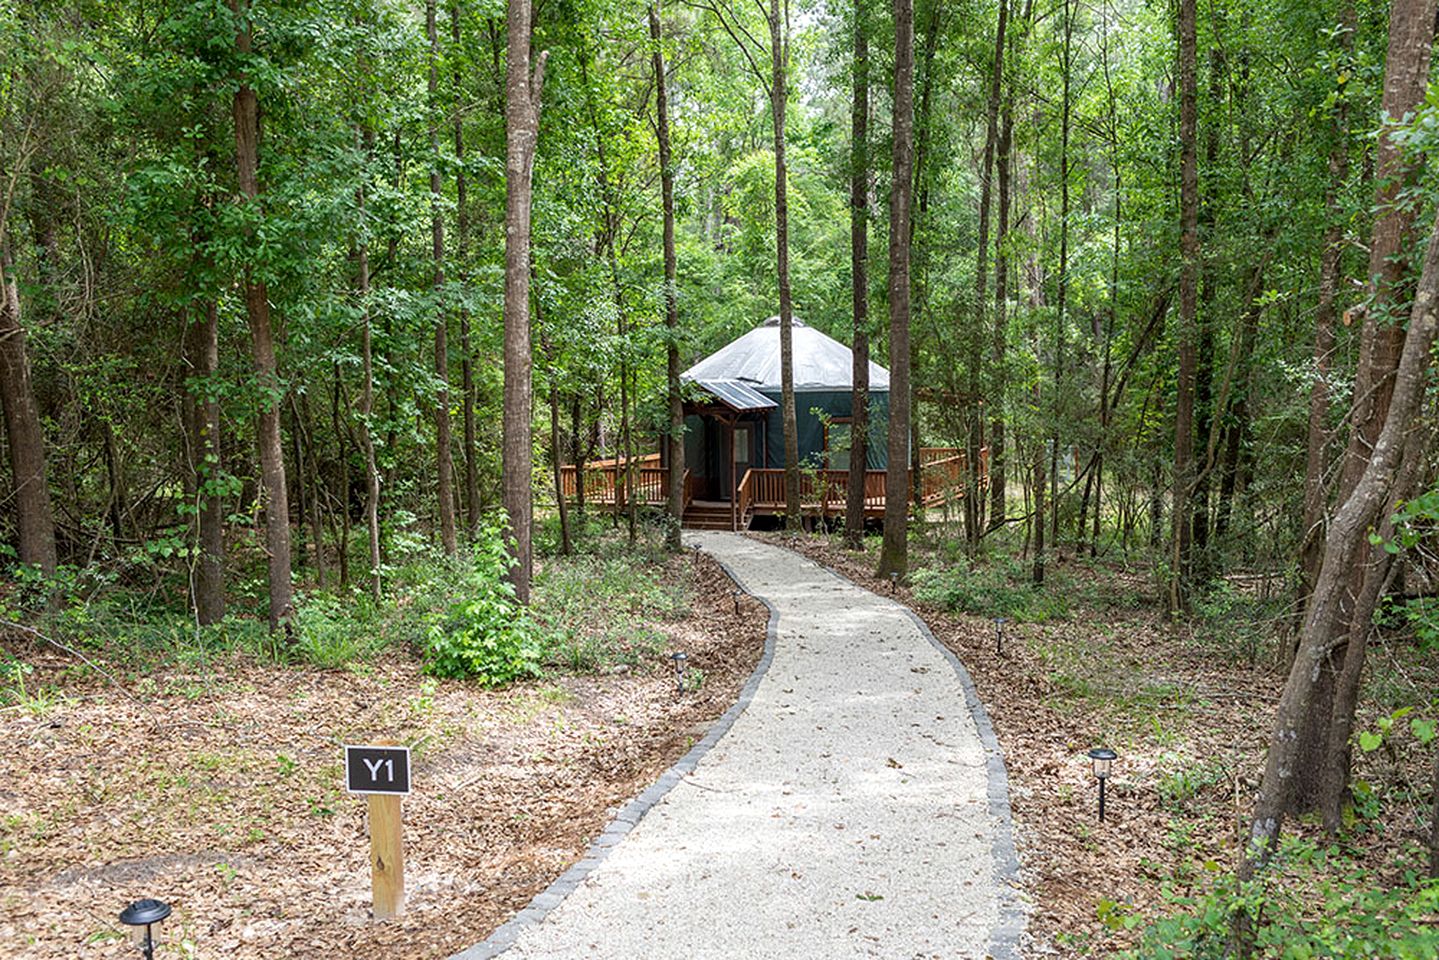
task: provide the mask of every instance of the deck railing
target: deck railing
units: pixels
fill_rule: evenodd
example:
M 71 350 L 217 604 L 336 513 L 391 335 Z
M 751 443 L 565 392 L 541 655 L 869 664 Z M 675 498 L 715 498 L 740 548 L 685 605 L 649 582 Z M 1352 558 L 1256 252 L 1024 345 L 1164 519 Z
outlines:
M 586 501 L 602 508 L 620 510 L 633 501 L 650 506 L 662 506 L 668 501 L 668 468 L 660 466 L 658 453 L 635 459 L 628 468 L 623 460 L 592 461 L 581 471 L 573 466 L 561 466 L 561 487 L 567 499 L 575 499 L 582 476 Z M 967 456 L 961 447 L 922 448 L 920 459 L 920 491 L 926 505 L 935 505 L 964 496 Z M 732 505 L 735 522 L 742 525 L 751 511 L 783 512 L 786 506 L 784 470 L 775 468 L 748 468 L 738 483 Z M 803 470 L 800 476 L 800 498 L 803 511 L 828 516 L 845 510 L 849 481 L 849 470 Z M 864 476 L 864 506 L 867 514 L 882 511 L 887 497 L 887 472 L 867 469 Z M 683 496 L 685 508 L 697 499 L 697 478 L 686 469 Z M 982 450 L 980 462 L 981 483 L 986 482 L 987 450 Z M 907 471 L 907 490 L 913 490 L 912 471 Z

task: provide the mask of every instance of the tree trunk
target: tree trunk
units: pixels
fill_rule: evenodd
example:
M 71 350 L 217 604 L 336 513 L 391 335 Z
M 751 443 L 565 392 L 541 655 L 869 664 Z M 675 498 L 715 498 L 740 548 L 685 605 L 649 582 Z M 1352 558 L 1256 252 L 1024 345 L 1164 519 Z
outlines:
M 1006 246 L 1009 230 L 1011 185 L 1010 180 L 1011 153 L 1013 140 L 1013 83 L 1012 79 L 1003 102 L 996 161 L 998 203 L 995 251 L 995 314 L 994 318 L 991 390 L 987 399 L 991 413 L 989 466 L 990 500 L 989 529 L 997 529 L 1006 522 L 1006 395 L 1008 387 L 1006 360 L 1007 347 L 1009 256 Z
M 669 550 L 676 551 L 681 547 L 680 533 L 683 520 L 685 477 L 684 416 L 680 377 L 679 325 L 676 284 L 677 264 L 675 244 L 674 175 L 671 156 L 666 69 L 663 57 L 660 0 L 653 0 L 649 13 L 650 36 L 653 44 L 653 68 L 655 76 L 657 121 L 656 129 L 662 193 L 663 221 L 664 302 L 667 340 L 666 359 L 669 424 L 668 439 L 668 476 L 667 505 L 670 521 L 666 542 Z
M 37 566 L 47 577 L 55 575 L 58 561 L 50 493 L 48 483 L 43 428 L 33 392 L 17 283 L 8 243 L 0 244 L 0 345 L 0 399 L 3 409 L 14 490 L 20 563 Z
M 772 55 L 771 100 L 775 162 L 776 259 L 779 301 L 783 437 L 785 457 L 785 475 L 786 529 L 799 530 L 801 524 L 800 475 L 795 392 L 793 378 L 793 312 L 789 265 L 789 236 L 785 147 L 785 118 L 787 101 L 788 7 L 779 0 L 771 0 L 768 15 Z
M 1354 488 L 1336 512 L 1329 527 L 1320 571 L 1306 614 L 1301 648 L 1281 695 L 1263 776 L 1254 811 L 1250 846 L 1240 870 L 1241 879 L 1250 879 L 1272 856 L 1300 769 L 1300 731 L 1315 711 L 1329 706 L 1314 699 L 1320 674 L 1338 643 L 1339 629 L 1346 625 L 1345 610 L 1355 561 L 1368 544 L 1367 535 L 1392 495 L 1396 470 L 1425 387 L 1436 324 L 1435 308 L 1439 290 L 1439 221 L 1435 219 L 1412 308 L 1387 416 L 1374 444 L 1369 462 Z M 1249 934 L 1248 918 L 1241 915 L 1236 918 L 1236 934 L 1244 941 Z
M 194 564 L 193 603 L 197 622 L 202 626 L 216 623 L 224 617 L 224 503 L 218 492 L 222 469 L 220 433 L 220 406 L 210 379 L 216 376 L 219 362 L 217 305 L 213 299 L 206 299 L 200 317 L 188 327 L 187 349 L 192 376 L 198 383 L 192 390 L 191 448 L 193 452 L 198 514 L 198 555 Z
M 1339 476 L 1337 503 L 1345 503 L 1366 471 L 1371 452 L 1388 415 L 1405 334 L 1403 326 L 1393 320 L 1405 310 L 1406 287 L 1413 268 L 1405 254 L 1412 246 L 1416 207 L 1403 200 L 1418 170 L 1393 138 L 1388 123 L 1380 131 L 1376 148 L 1376 211 L 1369 252 L 1370 304 L 1361 329 L 1350 432 Z M 1391 9 L 1382 112 L 1397 122 L 1423 104 L 1428 75 L 1437 0 L 1396 0 Z M 1299 762 L 1297 783 L 1287 796 L 1290 813 L 1315 811 L 1321 799 L 1322 770 L 1342 761 L 1347 781 L 1347 761 L 1329 756 L 1331 704 L 1340 663 L 1326 657 L 1318 670 L 1316 702 L 1323 704 L 1299 730 Z M 1356 612 L 1346 599 L 1326 646 L 1334 650 L 1349 634 L 1349 621 Z M 1364 564 L 1348 570 L 1348 598 L 1362 593 Z
M 853 42 L 853 96 L 851 118 L 850 218 L 851 224 L 852 314 L 852 376 L 850 456 L 847 484 L 845 524 L 845 543 L 849 549 L 862 550 L 865 521 L 865 482 L 867 474 L 869 415 L 868 252 L 869 146 L 868 142 L 869 102 L 869 62 L 867 10 L 865 0 L 856 0 Z
M 503 503 L 507 512 L 514 562 L 509 575 L 520 603 L 529 603 L 532 568 L 532 402 L 529 300 L 532 179 L 546 51 L 537 56 L 532 75 L 530 66 L 531 0 L 507 0 L 506 133 L 506 218 L 504 331 L 504 382 L 502 468 Z
M 262 393 L 257 432 L 262 481 L 266 496 L 266 546 L 268 560 L 269 626 L 274 633 L 293 616 L 288 496 L 280 424 L 280 404 L 285 392 L 278 373 L 266 282 L 254 276 L 247 261 L 243 279 L 248 324 L 251 334 L 256 377 Z M 261 196 L 258 175 L 258 100 L 246 77 L 240 75 L 233 99 L 238 185 L 247 205 L 258 205 Z M 230 0 L 237 19 L 237 48 L 243 59 L 252 52 L 248 0 Z
M 469 307 L 462 306 L 459 312 L 461 348 L 462 405 L 464 448 L 464 505 L 466 530 L 472 538 L 478 526 L 481 506 L 479 492 L 476 436 L 474 364 Z M 456 163 L 456 244 L 455 258 L 457 277 L 468 281 L 469 221 L 467 199 L 467 182 L 464 165 L 465 149 L 463 121 L 464 115 L 461 101 L 462 79 L 457 60 L 454 76 L 454 111 L 453 126 Z M 462 41 L 460 6 L 457 0 L 450 5 L 451 37 L 454 51 L 460 51 Z
M 1197 364 L 1196 328 L 1200 249 L 1198 230 L 1199 199 L 1197 161 L 1197 85 L 1196 76 L 1197 36 L 1195 0 L 1178 0 L 1178 72 L 1180 81 L 1181 211 L 1178 354 L 1178 377 L 1176 403 L 1173 491 L 1171 509 L 1171 540 L 1168 607 L 1170 616 L 1177 616 L 1189 607 L 1187 575 L 1190 557 L 1190 534 L 1188 500 L 1193 481 L 1193 460 L 1195 385 Z
M 429 53 L 428 82 L 429 129 L 431 145 L 430 196 L 433 270 L 432 289 L 436 302 L 437 317 L 434 329 L 434 367 L 439 386 L 433 409 L 436 433 L 437 475 L 436 498 L 442 545 L 446 554 L 452 556 L 457 552 L 457 534 L 454 504 L 453 461 L 448 382 L 449 373 L 447 339 L 448 315 L 444 293 L 444 224 L 441 205 L 440 138 L 438 118 L 438 71 L 439 57 L 436 0 L 428 0 L 426 7 L 426 28 L 430 46 Z
M 362 228 L 357 246 L 357 284 L 361 318 L 362 391 L 360 412 L 361 428 L 360 438 L 365 461 L 366 485 L 365 509 L 369 563 L 369 589 L 372 599 L 378 603 L 382 596 L 380 527 L 379 523 L 380 473 L 377 466 L 373 434 L 373 410 L 374 388 L 372 337 L 370 303 L 370 272 L 368 236 Z M 366 192 L 363 180 L 357 191 L 357 204 L 363 216 L 366 205 Z M 373 151 L 373 135 L 367 131 L 362 138 L 366 161 Z
M 907 496 L 896 494 L 907 489 L 910 404 L 909 335 L 910 305 L 910 207 L 912 179 L 914 35 L 912 0 L 894 0 L 895 38 L 896 46 L 893 103 L 893 178 L 890 202 L 889 312 L 891 370 L 884 536 L 878 575 L 906 577 L 908 570 L 907 541 Z

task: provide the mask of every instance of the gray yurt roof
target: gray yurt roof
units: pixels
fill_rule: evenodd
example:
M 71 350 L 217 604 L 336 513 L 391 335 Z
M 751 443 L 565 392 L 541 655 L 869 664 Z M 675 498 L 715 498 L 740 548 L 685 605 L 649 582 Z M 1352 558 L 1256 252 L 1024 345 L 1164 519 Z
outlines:
M 772 318 L 694 365 L 682 374 L 683 379 L 691 381 L 734 380 L 760 390 L 781 390 L 780 335 L 778 316 Z M 796 318 L 792 322 L 794 386 L 797 391 L 852 390 L 853 355 L 850 348 Z M 889 390 L 889 375 L 887 370 L 871 361 L 869 365 L 870 390 L 883 392 Z

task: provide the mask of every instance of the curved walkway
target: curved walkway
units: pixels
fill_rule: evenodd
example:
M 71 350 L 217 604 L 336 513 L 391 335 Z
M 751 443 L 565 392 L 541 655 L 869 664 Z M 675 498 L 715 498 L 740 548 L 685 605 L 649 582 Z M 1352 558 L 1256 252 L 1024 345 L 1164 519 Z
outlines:
M 1002 757 L 966 672 L 907 608 L 854 585 L 796 554 L 734 534 L 696 532 L 686 537 L 719 559 L 744 588 L 771 606 L 770 649 L 738 704 L 705 742 L 623 813 L 580 863 L 488 941 L 458 956 L 471 960 L 504 954 L 507 960 L 762 958 L 813 960 L 849 957 L 974 958 L 1015 956 L 1023 918 L 1013 886 L 1017 881 Z

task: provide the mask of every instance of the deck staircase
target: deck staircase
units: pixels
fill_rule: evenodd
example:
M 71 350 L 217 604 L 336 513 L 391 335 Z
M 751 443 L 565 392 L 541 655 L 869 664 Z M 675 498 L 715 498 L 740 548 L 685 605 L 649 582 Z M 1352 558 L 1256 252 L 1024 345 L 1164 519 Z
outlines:
M 727 502 L 693 501 L 686 508 L 683 516 L 682 527 L 686 529 L 713 530 L 728 531 L 732 529 L 732 521 L 731 504 Z M 746 529 L 748 522 L 748 517 L 740 517 L 739 529 Z

